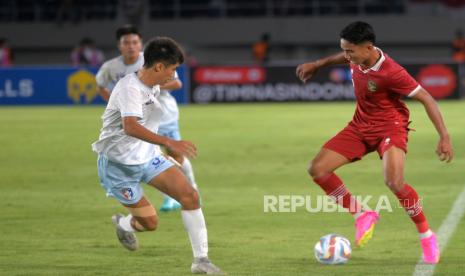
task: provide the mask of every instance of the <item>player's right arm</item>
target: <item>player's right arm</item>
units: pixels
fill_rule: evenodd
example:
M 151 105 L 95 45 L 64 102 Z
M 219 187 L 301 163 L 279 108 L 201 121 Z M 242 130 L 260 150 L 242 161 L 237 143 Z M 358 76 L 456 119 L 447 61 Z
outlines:
M 154 133 L 140 124 L 138 122 L 138 117 L 132 116 L 128 116 L 122 118 L 124 132 L 128 135 L 142 140 L 150 143 L 162 146 L 179 155 L 185 156 L 188 158 L 195 158 L 197 154 L 197 150 L 195 145 L 189 141 L 176 141 L 160 135 Z
M 105 87 L 100 87 L 99 85 L 98 90 L 99 88 L 99 93 L 102 98 L 105 102 L 108 102 L 110 97 L 110 91 L 109 89 Z
M 296 75 L 302 82 L 306 82 L 317 73 L 319 69 L 324 67 L 336 65 L 346 64 L 350 62 L 344 57 L 344 52 L 341 52 L 315 61 L 307 63 L 301 64 L 296 68 Z
M 107 87 L 108 85 L 111 81 L 108 62 L 105 62 L 101 67 L 97 73 L 96 76 L 96 81 L 98 88 L 98 92 L 102 99 L 106 102 L 108 102 L 110 97 L 111 92 Z
M 439 143 L 438 141 L 436 152 L 440 160 L 448 162 L 452 161 L 454 155 L 451 140 L 443 119 L 443 117 L 440 111 L 437 103 L 433 97 L 424 89 L 420 88 L 419 90 L 412 98 L 422 103 L 425 109 L 428 116 L 435 127 L 439 135 Z

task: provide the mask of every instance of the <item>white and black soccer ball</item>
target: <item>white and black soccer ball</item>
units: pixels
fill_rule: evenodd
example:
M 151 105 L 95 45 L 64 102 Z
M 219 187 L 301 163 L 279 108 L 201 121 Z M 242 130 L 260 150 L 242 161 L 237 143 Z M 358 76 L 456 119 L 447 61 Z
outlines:
M 336 234 L 329 234 L 320 238 L 320 239 L 315 245 L 314 249 L 315 257 L 319 263 L 334 265 L 337 264 L 345 264 L 349 260 L 351 253 L 351 246 L 350 241 L 346 238 L 340 235 Z

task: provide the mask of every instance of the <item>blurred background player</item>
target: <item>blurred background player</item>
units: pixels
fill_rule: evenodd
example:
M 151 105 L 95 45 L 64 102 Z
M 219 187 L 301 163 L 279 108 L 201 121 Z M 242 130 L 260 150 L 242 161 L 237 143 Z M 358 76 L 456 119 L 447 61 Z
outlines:
M 458 29 L 456 31 L 454 40 L 452 42 L 452 47 L 453 53 L 452 57 L 455 62 L 461 64 L 461 65 L 465 64 L 465 38 L 464 38 L 462 30 Z
M 131 25 L 125 25 L 116 30 L 116 36 L 118 47 L 121 55 L 104 63 L 98 72 L 96 77 L 97 83 L 101 97 L 107 102 L 110 96 L 111 92 L 117 81 L 126 75 L 137 71 L 141 68 L 144 62 L 144 57 L 142 51 L 142 37 L 137 28 Z M 175 71 L 175 78 L 162 85 L 159 100 L 163 107 L 164 113 L 159 130 L 159 134 L 176 140 L 181 140 L 178 121 L 179 119 L 179 112 L 176 100 L 168 91 L 180 89 L 182 84 Z M 191 164 L 188 159 L 173 152 L 167 149 L 167 153 L 171 156 L 178 162 L 194 188 L 197 189 Z M 181 206 L 177 201 L 164 194 L 164 200 L 160 210 L 164 212 L 179 209 Z
M 164 112 L 157 98 L 160 91 L 159 85 L 164 84 L 173 79 L 176 68 L 184 61 L 182 50 L 174 40 L 164 37 L 159 37 L 150 41 L 145 48 L 143 67 L 137 72 L 128 74 L 117 83 L 102 117 L 103 125 L 98 141 L 91 146 L 98 155 L 98 170 L 101 183 L 108 195 L 115 197 L 131 213 L 126 216 L 117 213 L 111 218 L 116 228 L 117 237 L 123 246 L 130 250 L 137 250 L 139 245 L 135 232 L 153 231 L 157 228 L 158 218 L 154 207 L 144 195 L 140 182 L 145 182 L 151 186 L 177 199 L 182 205 L 182 219 L 191 242 L 194 258 L 191 267 L 191 273 L 222 274 L 221 270 L 208 260 L 208 243 L 206 226 L 197 191 L 192 187 L 183 172 L 163 155 L 158 144 L 179 155 L 196 157 L 196 146 L 188 141 L 176 141 L 156 134 L 162 116 Z
M 4 38 L 0 38 L 0 67 L 8 67 L 12 65 L 13 63 L 13 54 L 10 47 L 9 47 L 6 39 Z
M 144 61 L 142 50 L 142 37 L 137 28 L 130 25 L 125 25 L 117 29 L 116 34 L 117 46 L 121 55 L 117 57 L 105 62 L 99 70 L 96 76 L 97 84 L 99 88 L 99 92 L 102 99 L 108 102 L 111 92 L 117 81 L 126 75 L 135 72 L 141 68 L 142 68 Z
M 78 46 L 74 48 L 71 54 L 71 58 L 73 66 L 92 66 L 96 67 L 101 65 L 104 60 L 104 55 L 102 51 L 96 47 L 95 42 L 91 39 L 86 37 L 81 40 Z
M 430 229 L 417 193 L 404 179 L 404 166 L 408 139 L 409 111 L 400 97 L 407 96 L 421 102 L 439 135 L 439 140 L 436 151 L 440 160 L 450 162 L 454 156 L 449 135 L 436 102 L 428 92 L 424 89 L 397 63 L 375 46 L 375 34 L 371 26 L 364 22 L 354 22 L 345 27 L 340 34 L 341 53 L 297 66 L 296 74 L 304 82 L 310 78 L 321 68 L 332 65 L 350 63 L 351 72 L 357 103 L 355 113 L 351 122 L 341 131 L 326 143 L 310 164 L 309 173 L 315 182 L 330 196 L 334 198 L 354 216 L 356 229 L 356 244 L 361 247 L 371 239 L 375 223 L 380 219 L 376 212 L 362 210 L 360 203 L 354 198 L 334 171 L 342 166 L 361 159 L 366 154 L 376 150 L 383 162 L 384 179 L 386 184 L 396 196 L 416 226 L 420 236 L 424 262 L 433 264 L 439 262 L 440 254 L 435 234 Z
M 465 37 L 463 36 L 463 32 L 461 29 L 457 29 L 455 33 L 455 37 L 453 41 L 452 42 L 452 52 L 453 50 L 452 57 L 453 61 L 457 63 L 459 67 L 459 73 L 460 71 L 459 78 L 462 85 L 463 86 L 465 86 Z
M 269 33 L 262 33 L 260 41 L 255 42 L 252 46 L 252 52 L 254 59 L 257 64 L 264 65 L 269 62 L 270 44 L 270 37 Z

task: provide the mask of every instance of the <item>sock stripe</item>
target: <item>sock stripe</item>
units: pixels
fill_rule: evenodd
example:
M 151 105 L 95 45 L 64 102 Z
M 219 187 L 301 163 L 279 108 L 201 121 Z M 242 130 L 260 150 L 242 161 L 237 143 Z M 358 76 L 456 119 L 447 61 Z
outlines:
M 345 186 L 344 185 L 340 185 L 340 186 L 330 193 L 329 196 L 337 197 L 343 195 L 345 195 L 347 192 L 347 190 Z
M 345 208 L 348 209 L 351 214 L 357 213 L 361 208 L 360 203 L 354 198 L 352 196 L 345 186 L 342 181 L 335 173 L 330 173 L 326 175 L 319 178 L 314 178 L 315 183 L 319 185 L 323 189 L 327 195 L 335 200 L 339 204 Z
M 406 212 L 411 219 L 415 224 L 419 233 L 423 233 L 429 229 L 429 225 L 425 216 L 422 208 L 421 201 L 416 191 L 412 187 L 405 183 L 403 190 L 399 191 L 396 195 L 400 203 L 404 208 Z
M 410 210 L 414 213 L 410 214 L 410 211 L 409 213 L 410 217 L 414 217 L 418 215 L 422 212 L 422 207 L 419 201 L 417 203 L 410 207 L 409 208 L 409 212 Z

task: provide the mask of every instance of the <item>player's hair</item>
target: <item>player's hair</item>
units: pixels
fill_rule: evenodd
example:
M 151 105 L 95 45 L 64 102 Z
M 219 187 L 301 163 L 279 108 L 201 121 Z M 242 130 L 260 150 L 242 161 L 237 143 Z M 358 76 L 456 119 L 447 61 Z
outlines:
M 135 26 L 128 24 L 127 24 L 120 27 L 116 30 L 116 40 L 119 41 L 120 41 L 121 37 L 125 35 L 132 34 L 138 35 L 140 38 L 142 37 L 138 30 Z
M 182 49 L 177 42 L 172 39 L 168 37 L 155 37 L 148 42 L 145 46 L 144 51 L 144 67 L 148 68 L 154 65 L 155 63 L 160 62 L 167 66 L 175 64 L 182 64 L 184 61 L 184 54 Z
M 371 42 L 374 44 L 376 40 L 376 37 L 373 29 L 372 26 L 365 22 L 360 21 L 356 21 L 346 26 L 340 33 L 340 38 L 344 39 L 351 43 L 355 44 L 359 44 L 365 42 Z

